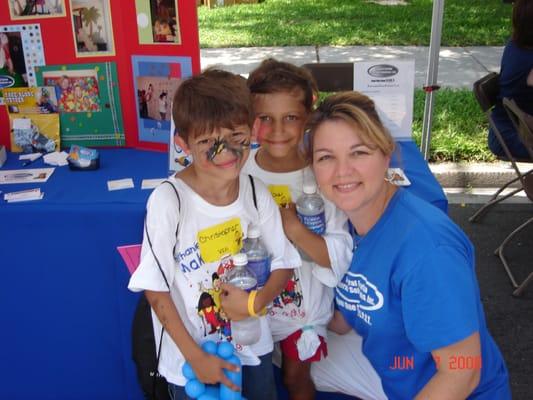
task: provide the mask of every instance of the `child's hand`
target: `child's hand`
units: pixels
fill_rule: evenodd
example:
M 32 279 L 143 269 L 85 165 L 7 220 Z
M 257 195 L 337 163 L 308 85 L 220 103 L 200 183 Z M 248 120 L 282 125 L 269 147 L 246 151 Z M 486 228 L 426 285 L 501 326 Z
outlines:
M 286 235 L 292 242 L 296 242 L 296 238 L 301 231 L 307 229 L 301 222 L 297 215 L 296 211 L 296 207 L 294 203 L 290 203 L 285 207 L 280 207 L 280 212 L 282 220 L 283 228 Z
M 224 360 L 216 356 L 203 352 L 197 357 L 188 361 L 195 373 L 198 380 L 206 384 L 212 384 L 221 383 L 229 387 L 236 392 L 241 389 L 233 383 L 224 373 L 224 369 L 235 372 L 239 372 L 239 367 Z
M 245 291 L 237 287 L 227 283 L 222 283 L 220 287 L 222 291 L 221 297 L 221 304 L 224 311 L 231 321 L 232 320 L 239 321 L 249 317 L 248 308 L 248 298 L 249 294 Z

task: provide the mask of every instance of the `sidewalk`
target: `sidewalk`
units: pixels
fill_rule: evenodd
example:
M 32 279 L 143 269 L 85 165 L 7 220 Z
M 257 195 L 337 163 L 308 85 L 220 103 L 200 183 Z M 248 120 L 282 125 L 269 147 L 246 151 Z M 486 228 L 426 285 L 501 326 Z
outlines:
M 201 69 L 216 65 L 226 70 L 246 76 L 253 69 L 265 58 L 271 57 L 298 65 L 317 62 L 351 62 L 367 60 L 400 59 L 415 59 L 415 85 L 418 89 L 426 83 L 429 47 L 405 46 L 348 46 L 344 47 L 324 46 L 318 47 L 308 46 L 290 47 L 260 47 L 201 49 Z M 516 175 L 509 162 L 496 162 L 494 163 L 470 163 L 460 164 L 448 163 L 430 164 L 430 168 L 445 190 L 451 203 L 475 203 L 484 202 L 495 190 Z M 491 71 L 499 72 L 501 56 L 504 47 L 442 47 L 440 50 L 438 78 L 437 82 L 442 87 L 471 89 L 474 82 Z M 518 195 L 506 201 L 513 202 L 529 202 L 524 195 Z M 520 164 L 520 170 L 526 170 L 532 165 Z

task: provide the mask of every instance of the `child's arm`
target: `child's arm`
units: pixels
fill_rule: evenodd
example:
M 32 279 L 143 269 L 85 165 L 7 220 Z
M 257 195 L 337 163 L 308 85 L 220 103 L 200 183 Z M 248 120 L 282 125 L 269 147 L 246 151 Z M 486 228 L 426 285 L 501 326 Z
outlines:
M 212 384 L 220 382 L 228 386 L 234 390 L 240 390 L 224 373 L 224 369 L 237 372 L 239 369 L 236 365 L 229 363 L 216 356 L 204 352 L 196 343 L 187 330 L 170 296 L 169 292 L 162 292 L 146 290 L 145 293 L 147 299 L 153 309 L 162 325 L 193 369 L 196 375 L 201 382 Z
M 284 232 L 291 242 L 306 253 L 316 264 L 327 268 L 331 268 L 330 259 L 326 242 L 322 236 L 316 234 L 305 227 L 297 217 L 295 204 L 291 203 L 288 207 L 280 209 Z
M 348 324 L 343 316 L 340 311 L 336 310 L 333 316 L 328 325 L 328 329 L 338 334 L 343 335 L 349 333 L 352 329 L 350 325 Z
M 270 276 L 263 288 L 258 291 L 253 305 L 256 316 L 270 303 L 277 297 L 286 286 L 293 273 L 293 269 L 278 269 L 271 272 Z M 248 308 L 249 293 L 227 283 L 222 283 L 221 286 L 222 291 L 221 300 L 222 307 L 230 319 L 237 321 L 244 319 L 250 316 Z

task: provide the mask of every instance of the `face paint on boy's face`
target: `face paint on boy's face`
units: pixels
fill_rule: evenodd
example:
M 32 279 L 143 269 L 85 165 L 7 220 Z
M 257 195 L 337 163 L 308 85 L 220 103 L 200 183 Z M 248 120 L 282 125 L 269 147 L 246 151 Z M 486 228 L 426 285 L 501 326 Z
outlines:
M 243 157 L 244 149 L 250 146 L 250 141 L 245 139 L 240 142 L 233 145 L 229 143 L 225 140 L 221 140 L 220 138 L 216 138 L 215 141 L 211 147 L 206 153 L 207 159 L 212 162 L 217 155 L 221 153 L 225 149 L 231 151 L 236 157 L 240 159 Z

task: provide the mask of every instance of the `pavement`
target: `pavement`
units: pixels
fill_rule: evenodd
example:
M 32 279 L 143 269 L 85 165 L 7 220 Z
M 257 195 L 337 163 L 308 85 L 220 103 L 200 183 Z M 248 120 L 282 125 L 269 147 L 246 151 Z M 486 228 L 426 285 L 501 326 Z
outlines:
M 289 46 L 285 47 L 258 47 L 201 49 L 201 68 L 215 66 L 246 76 L 266 58 L 271 57 L 298 65 L 317 62 L 347 62 L 395 59 L 415 59 L 415 86 L 419 88 L 425 85 L 428 63 L 429 47 L 407 46 L 347 46 L 343 47 L 333 46 Z M 430 168 L 443 187 L 451 203 L 483 203 L 499 187 L 516 176 L 510 163 L 501 162 L 493 163 L 429 163 Z M 490 72 L 499 72 L 501 56 L 503 52 L 503 46 L 489 46 L 485 47 L 442 47 L 440 51 L 437 83 L 442 87 L 471 89 L 474 82 Z M 505 201 L 510 202 L 527 203 L 528 199 L 523 192 Z M 523 163 L 518 166 L 523 172 L 531 168 L 531 164 Z

